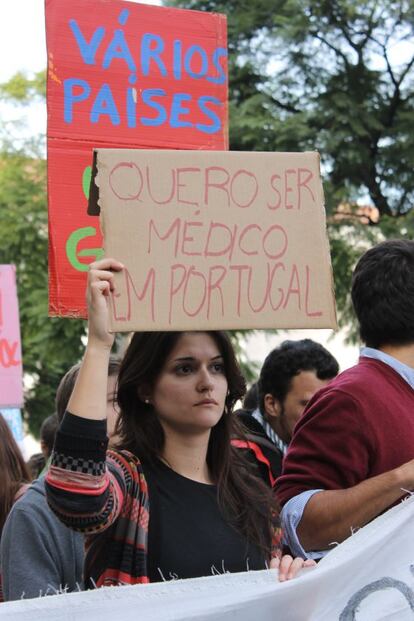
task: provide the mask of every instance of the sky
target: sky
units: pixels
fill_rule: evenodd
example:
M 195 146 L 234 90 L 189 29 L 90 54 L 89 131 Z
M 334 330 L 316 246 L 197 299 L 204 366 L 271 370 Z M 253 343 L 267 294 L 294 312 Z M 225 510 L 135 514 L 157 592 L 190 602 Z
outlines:
M 4 82 L 19 70 L 38 71 L 46 67 L 46 49 L 44 27 L 44 0 L 14 0 L 9 3 L 2 3 L 0 15 L 0 50 L 1 54 L 0 73 L 0 81 Z
M 1 2 L 0 17 L 0 82 L 6 81 L 15 73 L 20 70 L 31 72 L 40 71 L 46 67 L 46 48 L 44 18 L 44 0 L 12 0 L 8 2 Z M 159 5 L 161 0 L 140 0 L 141 3 Z
M 0 12 L 0 83 L 9 80 L 17 71 L 25 71 L 28 75 L 46 68 L 46 50 L 44 20 L 44 0 L 14 0 L 10 3 L 2 2 Z M 46 110 L 44 104 L 35 104 L 30 107 L 27 120 L 29 126 L 35 133 L 46 132 Z M 21 117 L 21 110 L 2 104 L 0 108 L 0 115 L 3 122 L 7 120 L 12 121 Z
M 0 82 L 6 81 L 18 71 L 23 71 L 29 74 L 46 68 L 46 49 L 44 19 L 44 0 L 12 0 L 12 2 L 2 2 L 0 12 Z M 284 332 L 272 337 L 261 335 L 249 339 L 248 351 L 253 360 L 261 361 L 266 354 L 281 341 L 287 338 L 312 338 L 324 344 L 337 358 L 343 370 L 356 362 L 358 351 L 356 347 L 345 346 L 342 334 L 334 335 L 331 330 L 309 330 L 305 331 Z M 46 132 L 46 104 L 33 104 L 31 108 L 27 119 L 29 127 L 36 132 Z M 0 110 L 0 118 L 9 119 L 20 116 L 22 111 L 1 105 Z M 147 4 L 159 4 L 161 2 L 148 0 Z
M 13 0 L 7 3 L 3 0 L 0 6 L 0 83 L 7 81 L 18 71 L 23 71 L 29 75 L 42 70 L 46 68 L 47 61 L 45 31 L 44 0 Z M 37 133 L 46 132 L 46 105 L 37 103 L 32 105 L 26 118 L 29 128 Z M 21 117 L 21 110 L 2 104 L 0 108 L 0 120 L 14 120 Z M 141 3 L 160 5 L 160 0 L 140 0 Z

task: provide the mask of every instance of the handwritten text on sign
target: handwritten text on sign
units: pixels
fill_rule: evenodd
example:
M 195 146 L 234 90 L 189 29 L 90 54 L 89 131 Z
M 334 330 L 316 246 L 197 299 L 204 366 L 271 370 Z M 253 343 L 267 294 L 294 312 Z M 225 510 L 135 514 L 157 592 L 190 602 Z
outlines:
M 20 335 L 18 307 L 15 277 L 15 268 L 11 265 L 0 265 L 0 407 L 12 407 L 21 406 L 23 402 L 22 385 L 22 369 Z
M 117 330 L 141 329 L 331 327 L 335 325 L 335 316 L 328 245 L 326 238 L 322 191 L 319 172 L 319 156 L 315 153 L 289 154 L 218 152 L 214 153 L 113 150 L 97 150 L 97 174 L 106 254 L 122 261 L 127 268 L 117 278 L 117 292 L 113 298 L 113 328 Z
M 63 89 L 63 112 L 64 122 L 69 125 L 81 120 L 82 124 L 88 123 L 92 126 L 105 122 L 106 127 L 128 128 L 169 126 L 173 128 L 193 128 L 205 134 L 215 134 L 223 129 L 223 95 L 227 82 L 227 51 L 224 39 L 205 35 L 196 41 L 187 33 L 173 37 L 165 22 L 161 29 L 154 19 L 155 31 L 142 31 L 142 25 L 137 29 L 137 17 L 130 5 L 120 2 L 118 12 L 112 12 L 111 18 L 93 15 L 86 18 L 84 11 L 79 19 L 73 16 L 67 20 L 68 42 L 77 61 L 71 71 L 62 81 Z M 194 16 L 206 20 L 205 15 L 169 11 L 165 18 L 182 19 Z M 52 79 L 54 63 L 50 69 Z M 158 10 L 157 17 L 163 16 Z M 216 90 L 215 85 L 222 87 Z

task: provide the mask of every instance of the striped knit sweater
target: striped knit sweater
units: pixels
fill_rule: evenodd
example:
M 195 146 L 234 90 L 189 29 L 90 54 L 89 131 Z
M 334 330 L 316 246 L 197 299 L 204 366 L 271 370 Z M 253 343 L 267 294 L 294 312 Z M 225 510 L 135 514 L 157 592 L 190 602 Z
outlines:
M 148 573 L 148 544 L 149 502 L 148 487 L 139 458 L 127 451 L 107 451 L 107 442 L 105 421 L 93 421 L 77 417 L 67 413 L 56 438 L 52 462 L 46 480 L 46 488 L 49 504 L 58 517 L 68 526 L 86 534 L 85 582 L 86 588 L 149 582 Z M 273 544 L 274 554 L 279 553 L 280 529 L 276 529 Z

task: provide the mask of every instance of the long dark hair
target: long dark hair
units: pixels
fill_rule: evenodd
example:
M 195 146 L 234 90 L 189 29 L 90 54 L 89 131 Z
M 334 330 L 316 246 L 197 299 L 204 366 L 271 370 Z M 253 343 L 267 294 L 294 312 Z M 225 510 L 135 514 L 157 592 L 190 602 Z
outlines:
M 228 388 L 224 412 L 218 423 L 211 430 L 207 455 L 207 463 L 210 473 L 218 488 L 218 500 L 221 510 L 231 524 L 248 539 L 270 554 L 271 536 L 272 494 L 268 487 L 251 473 L 251 467 L 241 455 L 239 450 L 231 446 L 231 437 L 243 437 L 243 432 L 233 412 L 234 405 L 245 393 L 245 381 L 238 364 L 228 335 L 222 331 L 211 331 L 206 332 L 215 342 L 223 358 Z M 160 455 L 163 449 L 165 440 L 164 432 L 151 404 L 144 402 L 139 393 L 144 394 L 153 388 L 164 366 L 166 360 L 183 332 L 144 332 L 134 334 L 121 365 L 118 380 L 117 400 L 121 411 L 116 430 L 119 437 L 118 448 L 128 450 L 144 459 L 151 460 Z
M 31 481 L 31 477 L 20 450 L 5 419 L 0 414 L 0 470 L 1 474 L 0 497 L 0 536 L 7 517 L 14 502 L 17 493 L 22 485 Z

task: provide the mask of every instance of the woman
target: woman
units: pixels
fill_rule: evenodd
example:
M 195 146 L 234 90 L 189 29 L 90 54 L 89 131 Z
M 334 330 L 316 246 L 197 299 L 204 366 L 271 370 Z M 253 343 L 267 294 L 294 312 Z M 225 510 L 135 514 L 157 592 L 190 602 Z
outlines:
M 304 564 L 302 560 L 285 557 L 281 563 L 272 548 L 272 502 L 269 490 L 250 474 L 248 467 L 229 443 L 236 423 L 232 411 L 234 403 L 244 393 L 244 383 L 230 343 L 224 332 L 136 333 L 127 351 L 119 374 L 117 399 L 121 410 L 117 431 L 119 435 L 118 450 L 106 452 L 105 413 L 107 367 L 114 336 L 108 332 L 108 296 L 114 289 L 113 272 L 124 269 L 120 262 L 104 258 L 91 265 L 88 282 L 89 334 L 84 359 L 55 446 L 55 451 L 47 482 L 50 505 L 65 523 L 90 535 L 84 577 L 98 586 L 149 582 L 206 575 L 217 572 L 240 571 L 280 565 L 282 579 L 292 577 Z
M 0 497 L 0 538 L 7 517 L 13 504 L 26 490 L 31 480 L 30 474 L 27 466 L 24 461 L 20 450 L 5 419 L 0 414 L 0 470 L 1 474 Z
M 0 471 L 1 475 L 0 496 L 0 540 L 2 534 L 4 525 L 12 506 L 25 492 L 29 486 L 31 479 L 29 470 L 23 459 L 21 452 L 6 421 L 0 413 Z M 0 602 L 4 602 L 1 574 L 0 576 Z

